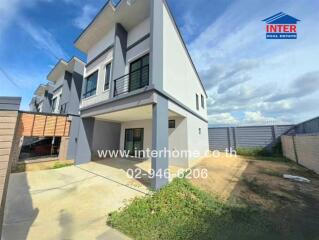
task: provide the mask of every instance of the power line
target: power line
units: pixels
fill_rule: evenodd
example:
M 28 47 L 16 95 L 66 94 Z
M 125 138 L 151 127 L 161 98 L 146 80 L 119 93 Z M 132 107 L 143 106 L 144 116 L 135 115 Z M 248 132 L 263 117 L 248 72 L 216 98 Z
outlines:
M 8 80 L 16 87 L 21 89 L 21 87 L 17 84 L 13 78 L 11 78 L 9 74 L 0 66 L 0 70 L 5 77 L 6 79 L 7 77 L 7 81 Z

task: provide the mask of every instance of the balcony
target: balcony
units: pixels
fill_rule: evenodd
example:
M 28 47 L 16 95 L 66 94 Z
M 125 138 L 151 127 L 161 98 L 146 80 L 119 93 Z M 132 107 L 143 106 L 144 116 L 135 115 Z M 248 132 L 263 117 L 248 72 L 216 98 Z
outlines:
M 149 85 L 149 65 L 147 65 L 140 68 L 130 72 L 130 73 L 114 80 L 114 97 L 122 95 L 142 88 Z

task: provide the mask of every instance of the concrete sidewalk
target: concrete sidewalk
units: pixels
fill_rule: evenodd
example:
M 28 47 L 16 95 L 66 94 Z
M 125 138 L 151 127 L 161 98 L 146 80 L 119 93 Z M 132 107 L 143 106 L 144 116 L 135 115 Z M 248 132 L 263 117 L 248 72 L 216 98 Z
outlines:
M 118 209 L 123 206 L 128 200 L 138 196 L 143 196 L 148 191 L 146 186 L 134 180 L 127 178 L 125 171 L 114 166 L 114 164 L 104 164 L 93 162 L 79 166 L 82 168 L 73 166 L 59 169 L 20 173 L 11 174 L 10 179 L 5 211 L 5 216 L 3 230 L 3 239 L 13 240 L 32 239 L 114 239 L 128 239 L 127 237 L 106 225 L 107 215 L 111 212 Z

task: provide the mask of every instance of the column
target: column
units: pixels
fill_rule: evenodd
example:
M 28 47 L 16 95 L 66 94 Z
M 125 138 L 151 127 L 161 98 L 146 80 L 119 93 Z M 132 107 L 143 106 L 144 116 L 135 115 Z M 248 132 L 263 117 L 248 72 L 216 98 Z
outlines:
M 153 105 L 152 131 L 152 149 L 158 151 L 168 149 L 168 100 L 162 97 L 163 96 L 158 96 L 157 103 Z M 152 181 L 152 188 L 156 190 L 160 189 L 162 187 L 167 184 L 169 179 L 164 176 L 164 172 L 169 166 L 169 161 L 168 156 L 164 156 L 164 153 L 160 156 L 152 158 L 151 166 L 155 173 L 155 175 Z M 160 176 L 156 176 L 156 173 L 161 173 Z

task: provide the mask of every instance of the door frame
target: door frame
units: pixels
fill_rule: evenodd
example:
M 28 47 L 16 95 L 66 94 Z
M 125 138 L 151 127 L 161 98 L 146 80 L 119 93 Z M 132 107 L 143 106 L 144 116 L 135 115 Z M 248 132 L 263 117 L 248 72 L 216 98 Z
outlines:
M 132 132 L 133 140 L 132 138 L 133 144 L 133 150 L 132 155 L 130 152 L 129 155 L 134 156 L 135 156 L 135 152 L 134 139 L 134 130 L 140 130 L 141 132 L 141 141 L 140 139 L 141 143 L 142 149 L 138 149 L 141 150 L 145 149 L 144 148 L 144 128 L 125 128 L 124 135 L 124 150 L 127 151 L 132 151 L 128 149 L 126 149 L 127 135 L 127 131 L 132 130 Z

